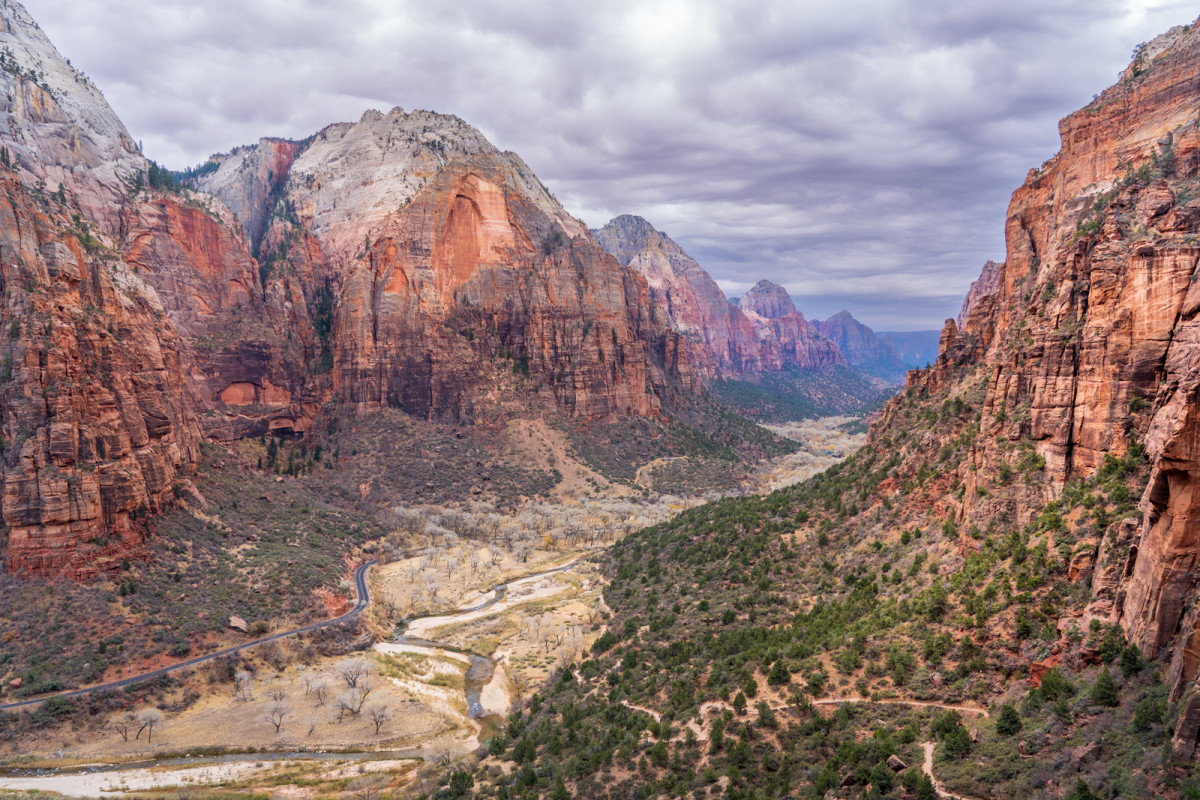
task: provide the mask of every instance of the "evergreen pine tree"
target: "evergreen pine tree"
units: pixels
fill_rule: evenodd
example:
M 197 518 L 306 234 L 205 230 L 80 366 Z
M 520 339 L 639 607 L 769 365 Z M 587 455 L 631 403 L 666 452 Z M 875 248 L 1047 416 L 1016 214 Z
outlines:
M 1006 736 L 1010 736 L 1020 731 L 1023 725 L 1019 714 L 1014 706 L 1009 703 L 1005 703 L 1001 707 L 996 724 L 996 731 L 1001 735 Z
M 1100 673 L 1091 691 L 1090 698 L 1093 704 L 1113 707 L 1118 706 L 1120 702 L 1119 690 L 1107 666 Z

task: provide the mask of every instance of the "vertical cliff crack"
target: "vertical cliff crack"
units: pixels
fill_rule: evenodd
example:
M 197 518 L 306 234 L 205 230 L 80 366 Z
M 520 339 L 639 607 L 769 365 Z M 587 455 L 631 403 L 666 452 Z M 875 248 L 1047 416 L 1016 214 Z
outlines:
M 1167 365 L 1176 334 L 1183 318 L 1184 302 L 1181 301 L 1168 334 L 1168 338 L 1158 365 L 1155 376 L 1155 384 L 1160 386 L 1166 378 Z M 1190 272 L 1192 282 L 1196 279 L 1196 271 L 1200 266 L 1200 254 L 1193 260 Z

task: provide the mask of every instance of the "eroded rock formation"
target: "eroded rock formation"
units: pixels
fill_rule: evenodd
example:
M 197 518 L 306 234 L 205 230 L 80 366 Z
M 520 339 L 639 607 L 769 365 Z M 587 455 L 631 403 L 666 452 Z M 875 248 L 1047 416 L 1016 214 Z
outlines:
M 1122 457 L 1136 442 L 1144 446 L 1152 467 L 1137 521 L 1116 522 L 1106 537 L 1081 538 L 1072 562 L 1092 571 L 1093 613 L 1119 623 L 1144 653 L 1167 662 L 1172 699 L 1179 699 L 1195 681 L 1200 663 L 1200 617 L 1194 609 L 1200 554 L 1200 517 L 1196 489 L 1200 476 L 1200 396 L 1200 286 L 1195 279 L 1200 259 L 1200 127 L 1200 26 L 1176 28 L 1143 48 L 1120 82 L 1060 124 L 1062 150 L 1029 175 L 1013 196 L 1008 212 L 1006 261 L 987 267 L 965 306 L 961 326 L 948 319 L 937 364 L 909 376 L 910 391 L 954 390 L 963 375 L 988 377 L 979 436 L 960 474 L 965 489 L 955 515 L 964 523 L 988 519 L 987 486 L 1028 447 L 1045 461 L 1044 495 L 1024 498 L 1015 521 L 1021 525 L 1070 480 L 1094 475 L 1109 456 Z M 1187 720 L 1183 748 L 1195 746 L 1195 720 Z M 898 406 L 885 409 L 885 421 Z
M 583 419 L 659 413 L 665 397 L 699 390 L 693 351 L 653 300 L 644 277 L 607 255 L 582 223 L 568 215 L 516 154 L 501 152 L 466 122 L 430 112 L 367 112 L 359 122 L 334 124 L 302 142 L 268 139 L 212 159 L 186 177 L 198 191 L 181 191 L 143 156 L 98 90 L 57 52 L 19 3 L 0 0 L 0 80 L 8 94 L 7 126 L 0 130 L 0 176 L 6 196 L 0 212 L 0 256 L 8 340 L 2 403 L 4 562 L 12 570 L 84 577 L 112 567 L 147 535 L 152 517 L 180 490 L 177 475 L 195 463 L 202 438 L 232 439 L 275 431 L 304 432 L 334 400 L 365 411 L 386 404 L 429 418 L 462 421 L 538 404 Z
M 738 301 L 738 307 L 757 329 L 762 349 L 761 360 L 765 369 L 779 370 L 787 365 L 818 367 L 845 364 L 846 360 L 836 344 L 823 336 L 809 324 L 783 287 L 766 280 L 761 280 Z
M 705 378 L 721 375 L 746 375 L 758 372 L 763 368 L 762 347 L 756 328 L 738 308 L 730 304 L 721 289 L 705 270 L 676 243 L 641 217 L 624 215 L 615 218 L 594 233 L 599 243 L 621 263 L 638 271 L 646 278 L 653 300 L 667 312 L 675 329 L 693 344 L 694 362 Z

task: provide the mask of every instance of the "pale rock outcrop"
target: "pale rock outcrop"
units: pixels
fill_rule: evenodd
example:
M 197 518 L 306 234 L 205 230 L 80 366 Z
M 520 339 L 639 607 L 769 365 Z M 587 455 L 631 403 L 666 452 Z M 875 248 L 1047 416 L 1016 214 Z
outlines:
M 0 128 L 0 144 L 8 149 L 11 160 L 23 182 L 54 193 L 61 184 L 73 202 L 110 235 L 118 233 L 119 205 L 127 183 L 146 170 L 147 161 L 121 121 L 89 79 L 62 57 L 23 6 L 13 0 L 0 0 L 0 95 L 7 98 L 3 109 L 8 123 Z

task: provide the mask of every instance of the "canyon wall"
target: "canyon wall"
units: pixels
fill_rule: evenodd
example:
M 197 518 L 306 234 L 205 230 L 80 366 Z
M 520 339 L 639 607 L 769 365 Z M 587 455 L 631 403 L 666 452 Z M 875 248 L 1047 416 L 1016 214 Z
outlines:
M 227 440 L 273 432 L 303 433 L 336 401 L 366 413 L 385 404 L 428 419 L 460 422 L 555 409 L 580 420 L 660 413 L 672 396 L 700 391 L 697 354 L 655 302 L 644 276 L 607 255 L 583 224 L 568 214 L 517 155 L 499 150 L 461 119 L 429 112 L 369 111 L 356 123 L 335 123 L 301 142 L 269 138 L 212 159 L 184 176 L 186 188 L 144 157 L 96 87 L 61 56 L 18 2 L 0 0 L 0 81 L 7 94 L 7 125 L 0 130 L 0 176 L 6 193 L 0 235 L 7 349 L 2 388 L 4 561 L 9 570 L 83 578 L 114 568 L 140 545 L 198 457 L 203 438 Z
M 994 491 L 1001 471 L 1031 449 L 1044 461 L 1045 484 L 1006 492 L 1026 496 L 1008 511 L 1023 525 L 1072 480 L 1093 477 L 1109 457 L 1122 457 L 1137 443 L 1151 463 L 1138 517 L 1115 521 L 1108 532 L 1081 529 L 1079 545 L 1090 563 L 1100 562 L 1092 582 L 1094 615 L 1118 623 L 1145 654 L 1168 662 L 1172 699 L 1178 699 L 1195 680 L 1200 656 L 1200 616 L 1194 609 L 1200 547 L 1200 516 L 1195 502 L 1200 463 L 1197 385 L 1200 381 L 1200 161 L 1200 27 L 1183 25 L 1143 47 L 1118 84 L 1060 123 L 1061 151 L 1027 176 L 1007 210 L 1005 262 L 989 265 L 965 305 L 961 324 L 947 320 L 938 361 L 930 369 L 909 373 L 909 392 L 961 391 L 969 383 L 987 379 L 978 435 L 959 476 L 965 488 L 955 514 L 960 523 L 982 525 L 1001 512 Z M 879 432 L 895 425 L 903 402 L 895 400 L 885 409 Z

